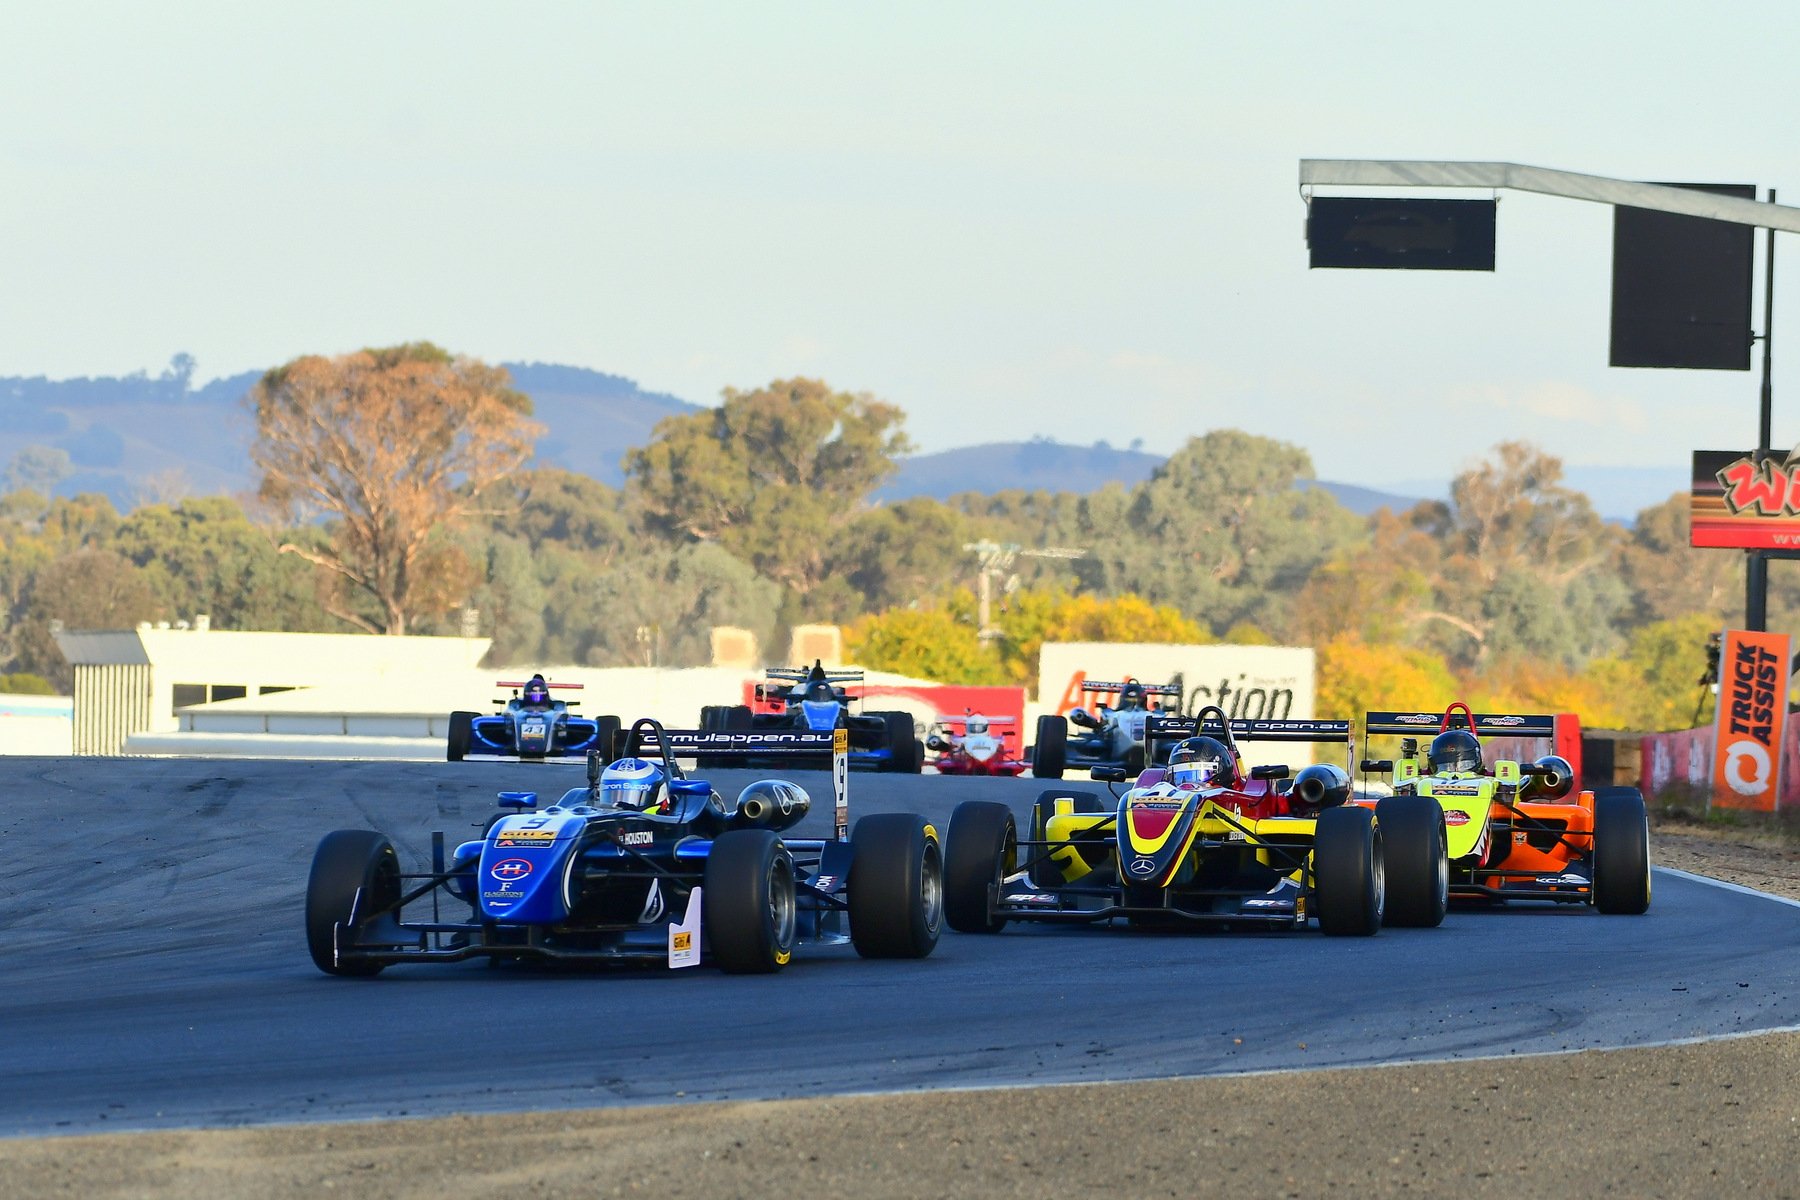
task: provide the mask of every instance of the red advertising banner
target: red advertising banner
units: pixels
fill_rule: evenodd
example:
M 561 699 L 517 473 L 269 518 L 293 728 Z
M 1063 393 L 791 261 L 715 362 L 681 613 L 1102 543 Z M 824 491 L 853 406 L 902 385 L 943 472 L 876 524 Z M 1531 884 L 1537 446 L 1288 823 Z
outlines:
M 1719 689 L 1712 769 L 1712 802 L 1715 806 L 1770 811 L 1779 808 L 1790 661 L 1790 638 L 1784 634 L 1727 629 L 1723 636 L 1719 670 Z
M 1751 452 L 1694 451 L 1690 503 L 1690 544 L 1695 547 L 1764 549 L 1800 549 L 1800 454 L 1768 457 L 1758 464 Z

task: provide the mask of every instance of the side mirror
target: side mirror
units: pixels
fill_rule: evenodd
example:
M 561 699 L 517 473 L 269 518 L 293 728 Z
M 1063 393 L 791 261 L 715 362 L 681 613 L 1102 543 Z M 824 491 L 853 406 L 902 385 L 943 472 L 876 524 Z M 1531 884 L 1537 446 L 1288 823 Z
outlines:
M 1367 772 L 1392 773 L 1394 765 L 1392 760 L 1376 760 L 1364 759 L 1360 765 L 1360 771 Z
M 1287 765 L 1262 765 L 1251 768 L 1250 775 L 1251 780 L 1278 780 L 1286 778 L 1292 773 Z
M 530 809 L 535 809 L 537 805 L 537 793 L 530 791 L 503 791 L 498 794 L 498 803 L 501 808 Z
M 1419 747 L 1419 743 L 1417 738 L 1408 737 L 1401 740 L 1401 758 L 1411 758 L 1417 755 Z
M 934 751 L 943 752 L 950 748 L 950 743 L 940 735 L 934 734 L 926 739 L 926 747 Z
M 1121 767 L 1102 766 L 1090 769 L 1090 779 L 1101 782 L 1116 783 L 1126 781 L 1127 773 L 1125 769 Z
M 1527 776 L 1537 776 L 1554 775 L 1558 773 L 1555 768 L 1539 762 L 1520 763 L 1520 773 Z

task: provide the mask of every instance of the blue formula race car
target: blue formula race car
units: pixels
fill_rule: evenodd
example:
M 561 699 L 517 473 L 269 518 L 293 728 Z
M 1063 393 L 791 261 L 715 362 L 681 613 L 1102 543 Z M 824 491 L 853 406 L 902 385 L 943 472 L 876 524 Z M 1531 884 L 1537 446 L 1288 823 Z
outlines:
M 502 813 L 491 819 L 483 837 L 446 850 L 442 833 L 433 835 L 430 871 L 407 873 L 388 837 L 371 830 L 342 830 L 326 835 L 316 851 L 308 884 L 305 921 L 310 957 L 328 975 L 371 976 L 392 964 L 473 958 L 662 964 L 679 969 L 709 961 L 730 972 L 771 972 L 786 966 L 797 946 L 851 944 L 864 957 L 923 958 L 936 947 L 942 919 L 942 854 L 938 832 L 920 816 L 902 813 L 869 814 L 848 831 L 846 732 L 667 731 L 649 719 L 638 721 L 625 738 L 626 757 L 608 763 L 597 753 L 588 759 L 588 782 L 542 808 L 534 792 L 500 792 Z M 811 809 L 807 791 L 786 779 L 758 779 L 727 801 L 708 781 L 686 777 L 676 760 L 748 756 L 832 765 L 834 836 L 802 839 L 785 836 Z
M 512 689 L 511 698 L 494 700 L 500 711 L 488 716 L 460 710 L 450 714 L 446 752 L 447 761 L 461 761 L 468 757 L 499 757 L 532 760 L 581 758 L 593 750 L 610 759 L 621 725 L 617 717 L 607 716 L 591 719 L 576 716 L 570 711 L 575 703 L 551 699 L 551 690 L 580 690 L 581 684 L 550 683 L 539 673 L 524 681 L 498 681 L 495 687 Z
M 917 735 L 914 718 L 907 711 L 860 712 L 861 698 L 852 696 L 846 685 L 861 687 L 866 679 L 862 671 L 827 671 L 817 659 L 811 668 L 769 669 L 766 682 L 756 687 L 757 700 L 780 707 L 779 711 L 754 712 L 747 706 L 709 706 L 702 709 L 700 723 L 703 729 L 774 731 L 791 729 L 823 731 L 842 727 L 849 735 L 849 762 L 854 769 L 919 774 L 924 767 L 925 744 Z M 761 765 L 753 760 L 743 765 Z

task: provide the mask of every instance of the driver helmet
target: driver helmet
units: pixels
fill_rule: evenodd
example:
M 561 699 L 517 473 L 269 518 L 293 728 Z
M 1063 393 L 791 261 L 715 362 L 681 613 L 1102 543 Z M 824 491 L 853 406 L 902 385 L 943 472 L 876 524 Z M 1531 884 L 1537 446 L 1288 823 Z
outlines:
M 1140 683 L 1133 681 L 1125 684 L 1120 691 L 1118 699 L 1118 709 L 1123 710 L 1137 710 L 1145 707 L 1146 695 L 1143 687 Z
M 965 726 L 967 735 L 978 736 L 987 734 L 989 730 L 989 721 L 984 715 L 972 714 L 967 718 Z
M 1475 735 L 1467 730 L 1457 729 L 1441 733 L 1434 738 L 1428 752 L 1428 761 L 1431 772 L 1437 774 L 1477 772 L 1482 767 L 1482 756 L 1480 744 Z
M 523 693 L 523 702 L 527 705 L 544 705 L 549 703 L 549 693 L 547 685 L 542 675 L 534 675 L 525 685 Z
M 660 810 L 666 806 L 665 779 L 663 769 L 659 764 L 638 758 L 626 758 L 611 763 L 602 771 L 599 783 L 601 803 L 609 806 L 643 811 Z
M 1231 749 L 1213 737 L 1199 736 L 1183 740 L 1172 749 L 1168 762 L 1166 778 L 1170 783 L 1180 786 L 1201 786 L 1222 787 L 1229 786 L 1235 781 L 1236 765 Z
M 831 683 L 825 680 L 814 680 L 807 685 L 803 696 L 806 701 L 817 703 L 835 701 L 836 697 L 835 691 Z

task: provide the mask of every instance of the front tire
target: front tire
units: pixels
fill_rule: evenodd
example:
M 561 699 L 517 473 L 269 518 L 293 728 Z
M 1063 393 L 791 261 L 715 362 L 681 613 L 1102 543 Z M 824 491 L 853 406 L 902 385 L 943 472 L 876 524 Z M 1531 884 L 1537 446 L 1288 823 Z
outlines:
M 1593 889 L 1595 905 L 1602 914 L 1637 915 L 1647 912 L 1651 899 L 1651 878 L 1647 811 L 1641 794 L 1634 788 L 1615 788 L 1602 791 L 1596 798 L 1593 844 Z
M 1005 804 L 988 801 L 963 801 L 952 814 L 945 846 L 944 892 L 945 917 L 951 928 L 964 933 L 996 933 L 1006 925 L 1007 917 L 994 913 L 991 892 L 1016 870 L 1017 852 L 1016 824 L 1011 811 Z
M 1331 936 L 1368 936 L 1377 933 L 1382 921 L 1385 893 L 1381 834 L 1372 811 L 1363 807 L 1347 806 L 1324 811 L 1317 821 L 1313 854 L 1314 900 L 1321 932 Z
M 456 711 L 450 714 L 448 731 L 446 757 L 449 762 L 459 762 L 464 760 L 471 742 L 474 712 Z
M 714 841 L 704 866 L 702 922 L 710 952 L 717 965 L 727 973 L 772 973 L 790 962 L 796 938 L 795 876 L 792 860 L 780 838 L 770 830 L 746 829 L 726 832 Z
M 368 914 L 381 912 L 396 903 L 402 894 L 399 862 L 390 841 L 378 832 L 363 830 L 338 830 L 323 837 L 314 855 L 308 882 L 305 910 L 305 923 L 309 953 L 316 966 L 325 973 L 338 976 L 371 977 L 381 972 L 381 964 L 337 961 L 334 951 L 334 929 L 350 921 L 353 909 L 366 920 Z M 359 890 L 363 896 L 360 906 L 356 904 Z
M 1036 745 L 1032 766 L 1033 777 L 1061 780 L 1066 767 L 1066 747 L 1068 726 L 1066 718 L 1052 714 L 1046 714 L 1038 718 L 1036 729 Z
M 1376 823 L 1380 831 L 1386 878 L 1384 923 L 1389 926 L 1430 928 L 1440 926 L 1448 909 L 1448 865 L 1442 805 L 1430 797 L 1402 795 L 1383 798 L 1376 805 Z
M 858 954 L 871 958 L 925 958 L 936 947 L 943 920 L 944 874 L 943 854 L 935 829 L 921 816 L 904 813 L 883 813 L 860 818 L 852 834 L 853 859 L 847 883 L 851 937 Z

